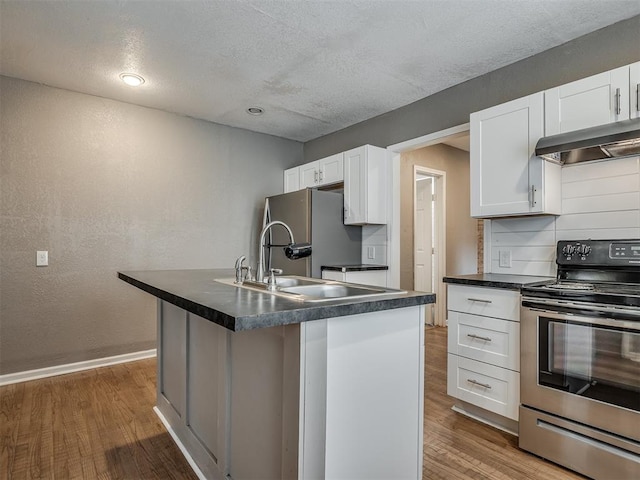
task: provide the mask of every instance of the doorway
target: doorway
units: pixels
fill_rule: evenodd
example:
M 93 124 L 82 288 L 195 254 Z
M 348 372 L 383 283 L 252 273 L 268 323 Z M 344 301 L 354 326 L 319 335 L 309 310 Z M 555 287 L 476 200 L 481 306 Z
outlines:
M 414 165 L 413 225 L 413 264 L 414 290 L 429 292 L 442 292 L 445 288 L 441 281 L 446 269 L 446 209 L 446 172 Z M 444 326 L 446 321 L 444 302 L 437 300 L 445 298 L 441 295 L 437 295 L 435 304 L 426 305 L 425 314 L 425 324 L 432 326 L 437 325 Z

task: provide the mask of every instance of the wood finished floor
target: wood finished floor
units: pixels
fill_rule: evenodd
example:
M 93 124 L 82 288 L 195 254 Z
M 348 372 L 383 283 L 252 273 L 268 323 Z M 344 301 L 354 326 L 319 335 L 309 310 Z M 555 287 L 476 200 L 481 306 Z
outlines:
M 67 375 L 0 387 L 0 480 L 45 479 L 197 479 L 151 408 L 155 401 L 155 358 Z M 427 329 L 426 367 L 424 479 L 505 479 L 574 480 L 582 477 L 519 450 L 515 437 L 457 414 L 450 409 L 452 402 L 446 395 L 446 328 Z

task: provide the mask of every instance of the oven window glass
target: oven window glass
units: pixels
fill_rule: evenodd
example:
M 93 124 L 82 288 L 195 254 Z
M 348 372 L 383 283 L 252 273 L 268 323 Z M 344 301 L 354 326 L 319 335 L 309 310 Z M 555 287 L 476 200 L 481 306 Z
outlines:
M 640 335 L 637 331 L 597 326 L 575 322 L 539 317 L 539 366 L 538 379 L 540 384 L 560 390 L 638 411 L 640 411 Z

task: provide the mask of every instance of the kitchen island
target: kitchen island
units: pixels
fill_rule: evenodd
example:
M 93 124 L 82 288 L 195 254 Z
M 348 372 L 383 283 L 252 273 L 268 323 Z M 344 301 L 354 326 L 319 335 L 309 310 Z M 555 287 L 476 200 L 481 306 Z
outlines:
M 359 298 L 306 302 L 229 284 L 233 270 L 123 271 L 118 277 L 158 298 L 158 347 L 157 412 L 178 445 L 201 478 L 214 479 L 359 479 L 420 479 L 422 474 L 423 361 L 424 357 L 424 304 L 435 302 L 434 294 L 408 292 Z

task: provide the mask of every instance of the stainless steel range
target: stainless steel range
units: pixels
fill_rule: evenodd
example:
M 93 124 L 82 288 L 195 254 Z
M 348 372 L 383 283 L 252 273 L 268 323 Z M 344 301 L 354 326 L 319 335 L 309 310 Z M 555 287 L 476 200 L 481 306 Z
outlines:
M 640 240 L 558 241 L 556 261 L 558 268 L 557 281 L 523 288 L 521 318 L 521 399 L 519 433 L 519 447 L 595 479 L 640 479 Z

